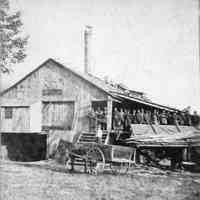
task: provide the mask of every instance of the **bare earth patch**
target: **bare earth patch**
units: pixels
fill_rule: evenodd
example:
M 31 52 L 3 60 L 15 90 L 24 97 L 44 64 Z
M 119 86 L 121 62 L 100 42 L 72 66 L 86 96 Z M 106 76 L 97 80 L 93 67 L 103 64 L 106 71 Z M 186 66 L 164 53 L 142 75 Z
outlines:
M 138 169 L 133 170 L 132 172 L 126 175 L 100 174 L 102 175 L 95 176 L 82 173 L 69 173 L 54 166 L 49 168 L 47 164 L 33 165 L 28 165 L 18 164 L 14 162 L 1 162 L 0 169 L 0 199 L 5 200 L 44 200 L 48 199 L 53 200 L 72 200 L 70 199 L 79 200 L 84 200 L 88 199 L 97 200 L 124 200 L 122 199 L 131 200 L 168 200 L 200 200 L 200 174 L 187 173 L 168 172 Z

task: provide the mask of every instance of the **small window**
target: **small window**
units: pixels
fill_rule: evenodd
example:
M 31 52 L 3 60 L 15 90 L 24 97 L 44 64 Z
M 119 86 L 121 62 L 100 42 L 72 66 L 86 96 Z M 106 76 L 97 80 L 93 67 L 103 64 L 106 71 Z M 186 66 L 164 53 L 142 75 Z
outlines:
M 5 110 L 5 119 L 11 119 L 13 114 L 13 109 L 9 107 L 6 107 Z

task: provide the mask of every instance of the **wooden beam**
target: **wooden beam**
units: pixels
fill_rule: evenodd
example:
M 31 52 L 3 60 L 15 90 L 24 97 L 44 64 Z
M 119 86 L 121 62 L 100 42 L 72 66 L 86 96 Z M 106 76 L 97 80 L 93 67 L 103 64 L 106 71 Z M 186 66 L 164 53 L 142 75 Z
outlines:
M 113 103 L 112 98 L 108 97 L 107 106 L 107 131 L 110 132 L 112 128 L 112 113 Z
M 91 102 L 106 102 L 108 100 L 106 99 L 99 99 L 93 98 L 92 97 Z
M 44 99 L 46 100 L 42 99 L 42 103 L 64 103 L 75 102 L 75 99 L 61 99 L 63 100 L 56 99 L 52 99 L 48 98 L 50 99 Z
M 0 133 L 3 134 L 25 134 L 30 135 L 28 134 L 32 135 L 30 134 L 41 135 L 46 135 L 47 133 L 43 131 L 41 132 L 32 132 L 28 131 L 30 132 L 26 131 L 1 131 Z
M 27 108 L 31 106 L 27 105 L 18 105 L 12 104 L 14 105 L 10 104 L 6 104 L 8 105 L 1 105 L 0 107 L 5 108 L 5 107 L 8 108 L 6 107 L 17 108 Z

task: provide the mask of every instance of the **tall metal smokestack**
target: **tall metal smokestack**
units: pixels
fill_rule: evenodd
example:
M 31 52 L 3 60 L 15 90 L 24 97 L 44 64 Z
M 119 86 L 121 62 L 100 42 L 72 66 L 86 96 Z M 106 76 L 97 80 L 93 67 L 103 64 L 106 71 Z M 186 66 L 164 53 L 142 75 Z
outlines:
M 92 32 L 92 28 L 91 26 L 87 26 L 85 27 L 84 36 L 84 72 L 88 74 L 91 73 L 91 42 Z

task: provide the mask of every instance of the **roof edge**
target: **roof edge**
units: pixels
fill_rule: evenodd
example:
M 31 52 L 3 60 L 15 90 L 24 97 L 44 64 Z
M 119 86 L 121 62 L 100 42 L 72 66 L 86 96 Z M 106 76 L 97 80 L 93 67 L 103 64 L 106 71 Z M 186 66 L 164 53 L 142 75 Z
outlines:
M 71 71 L 71 72 L 80 78 L 86 81 L 94 86 L 99 89 L 106 93 L 108 95 L 114 98 L 115 98 L 111 93 L 103 88 L 102 88 L 96 84 L 89 80 L 88 80 L 80 74 L 77 72 L 68 67 L 67 67 L 64 65 L 60 63 L 54 59 L 53 58 L 49 58 L 37 67 L 22 78 L 12 85 L 6 89 L 1 92 L 0 95 L 1 96 L 8 92 L 10 90 L 15 87 L 23 81 L 28 77 L 32 75 L 35 72 L 41 68 L 46 64 L 49 62 L 53 62 L 54 63 L 58 66 L 63 68 L 63 69 Z
M 37 67 L 27 74 L 22 78 L 16 82 L 6 89 L 1 92 L 0 95 L 0 96 L 4 94 L 9 91 L 9 90 L 13 88 L 19 84 L 23 81 L 28 77 L 31 76 L 31 75 L 42 67 L 44 66 L 42 65 L 44 65 L 50 61 L 54 59 L 51 58 L 49 58 Z

